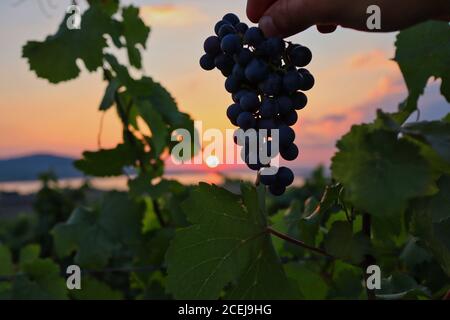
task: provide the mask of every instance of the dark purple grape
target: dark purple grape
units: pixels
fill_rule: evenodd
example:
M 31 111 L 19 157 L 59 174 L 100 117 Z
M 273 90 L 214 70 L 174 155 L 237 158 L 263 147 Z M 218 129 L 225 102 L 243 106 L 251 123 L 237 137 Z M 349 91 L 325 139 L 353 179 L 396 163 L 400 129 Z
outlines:
M 296 124 L 298 120 L 298 116 L 296 111 L 294 110 L 292 110 L 292 111 L 282 116 L 281 119 L 285 125 L 292 126 Z
M 278 112 L 283 116 L 290 113 L 294 109 L 293 107 L 293 103 L 292 99 L 286 96 L 282 96 L 277 99 L 278 108 Z
M 265 185 L 268 186 L 269 186 L 276 183 L 276 174 L 268 174 L 273 172 L 271 172 L 271 169 L 267 168 L 263 168 L 260 173 L 260 182 Z
M 222 40 L 220 46 L 223 51 L 227 54 L 232 55 L 239 52 L 242 48 L 241 39 L 238 35 L 234 34 L 227 34 Z
M 281 146 L 288 146 L 294 142 L 295 138 L 295 131 L 291 128 L 289 126 L 283 125 L 279 127 L 279 142 Z
M 221 51 L 220 41 L 218 37 L 214 36 L 211 36 L 207 38 L 204 43 L 204 49 L 206 53 L 211 55 L 213 56 L 217 56 Z
M 230 34 L 235 34 L 236 32 L 235 28 L 230 24 L 224 24 L 224 25 L 220 27 L 219 32 L 219 38 L 222 39 L 227 35 Z
M 236 77 L 232 75 L 228 77 L 225 82 L 225 86 L 226 90 L 230 93 L 234 93 L 238 92 L 241 88 L 241 84 L 240 80 Z
M 282 38 L 276 37 L 272 37 L 265 41 L 267 47 L 269 51 L 269 57 L 280 60 L 279 59 L 279 58 L 283 53 L 285 49 L 285 43 Z
M 237 125 L 237 119 L 238 117 L 243 111 L 239 105 L 240 104 L 233 104 L 229 106 L 227 110 L 227 116 L 230 121 L 233 125 Z
M 226 24 L 231 24 L 227 21 L 220 20 L 222 21 L 217 22 L 214 29 L 215 30 L 215 34 L 218 36 L 219 36 L 219 32 L 221 27 Z
M 299 69 L 299 71 L 303 78 L 304 79 L 302 84 L 300 88 L 299 89 L 303 91 L 307 91 L 313 88 L 315 83 L 315 81 L 314 77 L 310 74 L 308 70 L 304 69 Z
M 266 98 L 261 102 L 260 113 L 261 117 L 266 118 L 271 118 L 275 117 L 278 112 L 278 106 L 275 100 L 271 98 Z
M 263 81 L 264 81 L 268 74 L 268 66 L 262 61 L 258 59 L 253 59 L 246 68 L 245 70 L 245 74 L 248 81 L 252 83 L 259 83 Z
M 264 82 L 262 86 L 262 90 L 265 95 L 272 96 L 277 95 L 281 92 L 283 85 L 283 81 L 282 77 L 275 73 L 274 74 L 270 74 Z
M 249 28 L 247 24 L 242 22 L 239 23 L 235 25 L 235 29 L 242 35 L 244 35 L 248 29 Z
M 229 22 L 231 25 L 236 26 L 240 21 L 239 17 L 232 13 L 227 13 L 223 18 L 222 20 L 225 21 Z
M 232 71 L 232 75 L 238 79 L 238 80 L 242 82 L 246 80 L 245 76 L 245 72 L 243 68 L 238 64 L 235 64 Z
M 247 66 L 251 61 L 253 58 L 253 53 L 247 48 L 243 48 L 238 54 L 234 55 L 234 59 L 236 62 L 237 63 L 243 67 Z
M 207 71 L 213 70 L 215 67 L 214 58 L 211 56 L 207 54 L 206 54 L 202 56 L 200 60 L 200 64 L 201 68 Z
M 284 147 L 284 146 L 280 148 L 280 154 L 282 157 L 284 159 L 288 161 L 292 161 L 296 159 L 298 157 L 299 153 L 298 147 L 294 144 L 293 143 L 288 146 Z
M 297 92 L 291 97 L 292 99 L 294 108 L 296 109 L 294 110 L 300 110 L 304 108 L 307 104 L 308 100 L 307 96 L 302 92 Z
M 240 103 L 240 99 L 247 93 L 249 92 L 246 90 L 241 90 L 239 91 L 238 92 L 233 94 L 232 97 L 233 101 L 236 103 Z
M 290 94 L 291 94 L 297 91 L 302 87 L 303 83 L 303 77 L 299 72 L 295 71 L 289 71 L 284 75 L 283 80 L 283 87 L 285 91 L 286 92 Z
M 250 27 L 246 32 L 244 36 L 244 42 L 249 45 L 255 47 L 259 46 L 265 39 L 263 32 L 259 28 L 255 27 Z
M 244 130 L 246 130 L 255 127 L 256 121 L 252 113 L 248 112 L 242 112 L 238 117 L 236 123 L 237 121 L 237 125 Z
M 276 175 L 276 184 L 287 187 L 288 186 L 290 186 L 294 181 L 294 175 L 291 169 L 290 169 L 286 167 L 280 167 Z
M 260 107 L 260 101 L 257 95 L 253 92 L 248 92 L 240 98 L 240 103 L 243 110 L 252 112 L 256 110 Z
M 310 50 L 306 47 L 300 45 L 296 45 L 289 50 L 289 57 L 291 61 L 295 66 L 299 67 L 303 67 L 307 65 L 311 62 L 312 58 L 312 54 Z
M 272 195 L 276 196 L 280 196 L 284 194 L 286 190 L 286 187 L 281 185 L 275 184 L 273 184 L 269 186 L 269 190 Z
M 214 61 L 215 65 L 218 69 L 222 71 L 223 74 L 227 77 L 231 74 L 233 66 L 234 66 L 233 60 L 228 56 L 224 54 L 219 54 L 215 59 Z

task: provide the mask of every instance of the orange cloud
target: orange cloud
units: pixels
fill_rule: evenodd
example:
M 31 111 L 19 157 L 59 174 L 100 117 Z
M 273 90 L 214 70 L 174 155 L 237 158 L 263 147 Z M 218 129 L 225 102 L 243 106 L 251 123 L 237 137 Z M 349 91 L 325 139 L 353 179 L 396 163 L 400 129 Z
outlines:
M 141 7 L 140 14 L 145 23 L 156 26 L 177 27 L 186 26 L 201 23 L 208 19 L 206 15 L 197 8 L 193 6 L 187 5 L 161 4 L 157 4 L 153 5 L 146 5 Z
M 386 57 L 386 53 L 380 50 L 374 50 L 369 52 L 358 53 L 352 56 L 348 59 L 347 63 L 351 68 L 356 69 L 369 68 L 373 68 L 383 66 L 388 66 L 390 60 Z

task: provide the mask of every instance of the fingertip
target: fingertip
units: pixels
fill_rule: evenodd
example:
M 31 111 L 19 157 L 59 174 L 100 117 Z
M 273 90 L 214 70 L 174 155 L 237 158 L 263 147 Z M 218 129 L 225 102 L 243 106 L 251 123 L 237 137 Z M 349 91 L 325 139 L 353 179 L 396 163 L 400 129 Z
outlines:
M 317 25 L 317 29 L 320 33 L 324 33 L 325 34 L 334 32 L 337 28 L 337 25 Z
M 248 19 L 253 23 L 257 23 L 259 20 L 259 18 L 253 8 L 249 5 L 247 5 L 247 7 L 246 11 Z

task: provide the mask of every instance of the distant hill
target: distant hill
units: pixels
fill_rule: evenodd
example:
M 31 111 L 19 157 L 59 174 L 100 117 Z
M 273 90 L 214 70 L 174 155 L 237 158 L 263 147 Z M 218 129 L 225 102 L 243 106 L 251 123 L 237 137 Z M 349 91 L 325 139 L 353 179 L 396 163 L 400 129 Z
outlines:
M 41 172 L 45 172 L 50 170 L 56 174 L 58 178 L 65 178 L 82 177 L 82 173 L 75 169 L 73 165 L 74 158 L 59 156 L 48 154 L 33 154 L 33 155 L 4 159 L 0 159 L 0 182 L 13 181 L 23 181 L 36 180 Z

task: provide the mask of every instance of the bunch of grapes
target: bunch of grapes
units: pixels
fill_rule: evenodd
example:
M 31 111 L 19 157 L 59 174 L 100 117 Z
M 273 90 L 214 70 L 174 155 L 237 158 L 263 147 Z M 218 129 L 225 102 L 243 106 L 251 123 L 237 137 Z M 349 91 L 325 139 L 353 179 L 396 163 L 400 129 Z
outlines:
M 251 129 L 260 130 L 264 129 L 268 131 L 278 129 L 279 139 L 279 153 L 282 158 L 288 161 L 293 161 L 298 157 L 299 151 L 294 142 L 295 138 L 295 132 L 291 127 L 297 123 L 298 119 L 297 111 L 303 109 L 307 103 L 307 97 L 303 92 L 311 89 L 314 85 L 314 78 L 305 67 L 309 64 L 312 58 L 312 52 L 306 47 L 288 42 L 278 37 L 266 38 L 261 30 L 256 27 L 251 27 L 240 21 L 236 15 L 228 13 L 215 26 L 215 35 L 206 39 L 204 43 L 205 54 L 200 58 L 200 66 L 205 70 L 219 69 L 226 78 L 225 85 L 226 90 L 231 93 L 234 103 L 227 108 L 227 115 L 232 124 L 245 131 Z M 269 170 L 271 161 L 265 163 L 258 158 L 255 162 L 250 161 L 249 151 L 244 142 L 242 157 L 250 169 L 260 171 L 260 182 L 269 187 L 270 192 L 274 195 L 282 195 L 288 186 L 294 182 L 294 174 L 288 167 L 280 167 L 276 174 L 265 174 L 264 170 Z M 264 143 L 270 146 L 270 134 Z M 270 154 L 272 158 L 279 154 Z M 239 144 L 238 139 L 234 141 Z

